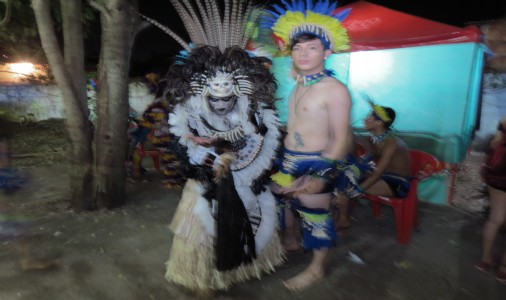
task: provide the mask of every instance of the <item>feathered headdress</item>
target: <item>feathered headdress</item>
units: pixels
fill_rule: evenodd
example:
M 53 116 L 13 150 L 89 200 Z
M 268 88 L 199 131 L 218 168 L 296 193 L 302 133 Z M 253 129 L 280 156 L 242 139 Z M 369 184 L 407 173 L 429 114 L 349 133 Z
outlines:
M 388 107 L 375 104 L 375 102 L 370 96 L 365 93 L 362 92 L 361 94 L 364 99 L 368 102 L 371 107 L 376 118 L 380 119 L 382 121 L 389 126 L 392 124 L 395 118 L 395 113 L 392 109 Z
M 260 10 L 255 10 L 251 1 L 247 0 L 243 1 L 229 0 L 224 1 L 224 8 L 222 11 L 216 0 L 199 0 L 195 1 L 197 8 L 192 5 L 189 0 L 169 0 L 173 6 L 183 22 L 183 24 L 191 39 L 191 44 L 186 41 L 169 28 L 146 16 L 142 15 L 140 16 L 158 27 L 175 39 L 186 51 L 191 51 L 192 47 L 192 43 L 198 45 L 206 45 L 218 47 L 222 52 L 227 48 L 233 46 L 238 46 L 244 49 L 255 28 L 251 24 L 258 18 L 261 12 Z
M 322 41 L 326 49 L 336 52 L 349 49 L 349 40 L 346 28 L 342 26 L 341 22 L 349 15 L 351 8 L 336 13 L 337 1 L 330 4 L 329 0 L 319 0 L 315 3 L 311 0 L 292 0 L 290 4 L 283 0 L 284 8 L 278 5 L 272 5 L 273 10 L 267 10 L 269 16 L 263 19 L 261 26 L 265 28 L 271 28 L 280 49 L 285 50 L 292 40 L 303 34 L 313 34 L 319 37 Z

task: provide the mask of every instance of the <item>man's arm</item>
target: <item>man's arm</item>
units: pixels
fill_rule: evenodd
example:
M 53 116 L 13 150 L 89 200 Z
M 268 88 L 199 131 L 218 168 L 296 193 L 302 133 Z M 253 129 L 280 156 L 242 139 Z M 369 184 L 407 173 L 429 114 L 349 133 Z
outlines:
M 343 85 L 339 83 L 334 85 L 329 91 L 329 95 L 333 95 L 326 103 L 328 113 L 329 133 L 329 139 L 326 147 L 323 151 L 322 156 L 332 160 L 343 160 L 351 149 L 350 119 L 351 105 L 351 98 L 348 89 Z
M 361 189 L 365 191 L 380 179 L 381 175 L 383 174 L 390 164 L 396 152 L 398 146 L 395 138 L 391 138 L 386 141 L 386 144 L 383 149 L 380 159 L 376 164 L 376 168 L 360 185 Z

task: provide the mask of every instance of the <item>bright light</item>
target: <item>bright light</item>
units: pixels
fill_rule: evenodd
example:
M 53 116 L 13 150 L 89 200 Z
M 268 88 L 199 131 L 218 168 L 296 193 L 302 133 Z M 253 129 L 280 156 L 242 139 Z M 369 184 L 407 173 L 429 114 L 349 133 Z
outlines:
M 350 66 L 350 73 L 354 74 L 354 80 L 357 80 L 357 84 L 364 89 L 372 85 L 384 82 L 386 78 L 391 78 L 392 68 L 394 58 L 390 52 L 382 51 L 365 51 L 363 52 L 358 52 L 352 53 L 352 62 Z
M 33 64 L 31 63 L 11 63 L 10 65 L 11 71 L 17 73 L 21 74 L 26 75 L 32 74 L 35 70 L 35 68 Z

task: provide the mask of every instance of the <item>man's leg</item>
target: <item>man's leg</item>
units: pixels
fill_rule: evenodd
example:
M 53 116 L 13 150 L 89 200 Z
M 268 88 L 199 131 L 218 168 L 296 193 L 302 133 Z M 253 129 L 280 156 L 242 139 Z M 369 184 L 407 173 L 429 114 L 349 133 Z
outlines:
M 336 230 L 341 230 L 350 228 L 352 224 L 350 215 L 349 210 L 349 198 L 342 193 L 338 193 L 332 200 L 333 206 L 335 207 L 332 211 L 334 219 L 336 226 Z
M 307 195 L 299 195 L 300 206 L 297 210 L 300 212 L 303 224 L 304 236 L 304 248 L 312 250 L 312 260 L 305 270 L 295 276 L 285 281 L 284 284 L 288 289 L 295 290 L 302 290 L 314 284 L 314 283 L 325 276 L 325 262 L 331 247 L 337 243 L 337 236 L 333 219 L 329 210 L 330 206 L 330 202 L 333 196 L 330 192 L 325 194 Z
M 302 290 L 314 284 L 315 282 L 324 277 L 325 273 L 325 261 L 327 257 L 329 252 L 329 248 L 322 248 L 318 249 L 313 249 L 312 254 L 312 259 L 310 263 L 306 269 L 300 273 L 293 277 L 283 282 L 286 288 L 293 290 Z
M 380 179 L 375 183 L 371 186 L 365 190 L 365 194 L 366 194 L 389 197 L 393 197 L 394 195 L 390 187 L 384 180 Z
M 291 203 L 289 199 L 284 198 L 280 190 L 280 186 L 274 183 L 270 186 L 271 192 L 276 196 L 279 216 L 280 227 L 282 232 L 282 240 L 283 246 L 286 251 L 296 251 L 301 248 L 300 241 L 298 234 L 299 223 L 291 207 Z
M 282 243 L 286 251 L 296 251 L 301 249 L 300 238 L 298 234 L 299 222 L 295 215 L 293 210 L 289 207 L 285 207 L 284 210 L 285 220 L 284 218 L 285 223 L 285 227 L 283 230 L 283 239 Z

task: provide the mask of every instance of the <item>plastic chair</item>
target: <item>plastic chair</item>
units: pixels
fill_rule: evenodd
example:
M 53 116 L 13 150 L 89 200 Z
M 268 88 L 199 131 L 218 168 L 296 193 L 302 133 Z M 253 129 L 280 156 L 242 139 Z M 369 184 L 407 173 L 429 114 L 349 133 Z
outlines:
M 432 174 L 441 170 L 442 166 L 438 160 L 432 155 L 426 152 L 420 150 L 410 149 L 411 165 L 411 174 L 413 177 L 411 180 L 411 188 L 406 198 L 386 197 L 366 194 L 364 197 L 372 202 L 373 215 L 378 218 L 381 214 L 381 206 L 386 205 L 391 206 L 394 210 L 397 240 L 401 244 L 408 244 L 411 240 L 412 230 L 419 230 L 419 216 L 418 212 L 419 204 L 419 200 L 417 195 L 418 185 L 420 180 Z
M 143 144 L 139 144 L 137 149 L 137 153 L 139 156 L 141 162 L 143 157 L 151 157 L 153 160 L 154 166 L 156 170 L 160 172 L 161 170 L 160 166 L 161 154 L 159 150 L 145 150 Z

